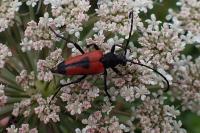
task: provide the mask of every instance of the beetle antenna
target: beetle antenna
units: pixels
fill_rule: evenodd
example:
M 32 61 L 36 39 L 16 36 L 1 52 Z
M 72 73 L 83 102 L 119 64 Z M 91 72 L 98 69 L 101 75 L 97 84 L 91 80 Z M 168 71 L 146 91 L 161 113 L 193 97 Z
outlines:
M 166 77 L 155 69 L 154 69 L 149 66 L 136 62 L 135 62 L 131 60 L 125 60 L 132 63 L 138 65 L 145 67 L 152 70 L 159 75 L 166 81 L 167 85 L 167 89 L 163 91 L 166 92 L 168 91 L 170 87 L 169 82 Z
M 62 87 L 67 86 L 73 84 L 78 83 L 82 80 L 88 76 L 86 75 L 82 75 L 82 76 L 74 81 L 64 84 L 61 84 L 58 88 L 56 92 L 54 94 L 49 103 L 50 105 L 51 103 L 51 102 L 59 92 L 60 91 Z
M 129 16 L 131 19 L 131 27 L 129 33 L 129 35 L 125 48 L 124 52 L 125 50 L 124 55 L 125 56 L 126 56 L 128 45 L 130 41 L 131 34 L 133 29 L 133 11 L 131 11 L 129 15 Z
M 72 43 L 75 47 L 76 48 L 80 51 L 80 53 L 84 54 L 85 53 L 81 47 L 76 43 L 60 35 L 54 31 L 52 27 L 49 27 L 50 29 L 56 36 L 57 37 L 64 40 L 69 43 Z
M 56 96 L 59 92 L 63 86 L 64 85 L 60 85 L 57 90 L 54 94 L 52 98 L 50 99 L 49 104 L 50 105 L 52 101 Z

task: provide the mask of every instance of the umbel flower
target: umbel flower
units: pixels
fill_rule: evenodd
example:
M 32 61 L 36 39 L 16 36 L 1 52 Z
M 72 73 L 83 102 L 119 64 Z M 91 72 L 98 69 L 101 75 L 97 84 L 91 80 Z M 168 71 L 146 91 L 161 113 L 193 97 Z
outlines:
M 200 33 L 199 35 L 200 22 L 198 21 L 200 18 L 199 11 L 200 13 L 199 5 L 200 7 L 200 1 L 198 0 L 179 0 L 181 1 L 177 2 L 177 6 L 181 7 L 180 8 L 180 12 L 175 12 L 171 9 L 169 9 L 169 16 L 168 14 L 167 19 L 172 19 L 177 26 L 181 27 L 182 30 L 188 34 L 188 38 L 187 39 L 188 43 L 193 43 L 197 42 L 200 43 Z
M 198 38 L 200 34 L 200 28 L 199 21 L 195 21 L 199 16 L 200 10 L 196 8 L 200 5 L 198 0 L 192 0 L 193 3 L 188 0 L 180 0 L 178 3 L 180 10 L 176 12 L 170 9 L 165 21 L 158 20 L 151 10 L 158 6 L 163 5 L 162 1 L 146 0 L 99 0 L 95 1 L 83 0 L 26 0 L 22 1 L 14 0 L 1 0 L 0 5 L 0 51 L 0 131 L 12 133 L 65 132 L 88 133 L 117 133 L 128 132 L 135 133 L 139 132 L 146 133 L 186 133 L 180 118 L 185 110 L 200 115 L 200 89 L 200 58 L 198 52 L 195 59 L 192 55 L 185 56 L 184 52 L 187 48 L 187 44 L 194 45 L 199 43 Z M 106 54 L 115 43 L 123 48 L 116 48 L 116 53 L 121 54 L 129 36 L 129 32 L 131 27 L 131 21 L 129 17 L 129 12 L 133 12 L 133 29 L 131 34 L 131 38 L 126 56 L 127 59 L 144 64 L 160 72 L 170 82 L 170 90 L 165 92 L 166 85 L 162 78 L 157 74 L 150 70 L 141 66 L 133 64 L 128 64 L 117 68 L 122 73 L 122 77 L 109 70 L 108 71 L 107 83 L 109 88 L 109 93 L 113 102 L 111 103 L 104 91 L 103 78 L 101 74 L 97 75 L 90 75 L 81 82 L 62 87 L 59 93 L 52 99 L 53 96 L 62 84 L 68 83 L 78 78 L 80 76 L 70 76 L 53 73 L 53 69 L 57 68 L 58 64 L 69 58 L 81 54 L 72 43 L 76 43 L 87 52 L 94 50 L 92 49 L 87 49 L 86 45 L 95 44 Z M 66 40 L 57 37 L 51 29 L 61 36 L 67 38 Z
M 5 31 L 5 29 L 6 29 L 10 26 L 11 26 L 15 23 L 14 21 L 15 17 L 15 13 L 19 10 L 19 8 L 22 4 L 22 2 L 20 2 L 17 0 L 2 0 L 0 3 L 1 3 L 0 8 L 0 32 Z

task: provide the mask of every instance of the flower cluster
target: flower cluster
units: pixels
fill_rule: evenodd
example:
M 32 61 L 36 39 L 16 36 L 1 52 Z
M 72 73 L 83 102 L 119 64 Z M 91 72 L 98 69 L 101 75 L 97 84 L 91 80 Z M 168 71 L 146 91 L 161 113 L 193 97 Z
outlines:
M 46 101 L 40 94 L 36 94 L 32 96 L 30 97 L 32 98 L 25 99 L 20 102 L 21 103 L 16 103 L 14 104 L 14 108 L 12 114 L 13 116 L 17 117 L 22 114 L 24 117 L 28 117 L 34 112 L 38 117 L 38 118 L 46 124 L 47 123 L 51 120 L 54 122 L 56 122 L 60 121 L 59 115 L 58 114 L 60 111 L 60 107 L 56 105 L 54 99 L 50 104 L 51 97 L 48 97 Z M 30 106 L 34 103 L 35 103 L 39 106 L 37 106 L 33 108 Z
M 116 0 L 111 2 L 110 0 L 106 1 L 104 0 L 100 0 L 98 3 L 99 8 L 95 10 L 99 18 L 99 21 L 96 22 L 93 29 L 95 31 L 99 31 L 100 33 L 106 31 L 111 32 L 115 32 L 122 35 L 128 36 L 129 31 L 130 27 L 130 23 L 128 17 L 128 12 L 132 11 L 134 12 L 133 15 L 134 16 L 133 21 L 134 22 L 133 27 L 133 32 L 137 30 L 137 26 L 143 26 L 143 25 L 140 18 L 138 14 L 140 11 L 145 12 L 147 12 L 148 7 L 149 9 L 153 8 L 153 1 L 151 0 L 143 0 L 142 2 L 138 0 L 134 1 L 128 0 Z
M 40 20 L 38 24 L 34 21 L 30 21 L 25 31 L 25 37 L 20 44 L 22 48 L 22 51 L 26 51 L 35 50 L 41 50 L 45 47 L 50 48 L 53 46 L 53 42 L 52 42 L 50 33 L 49 32 L 48 24 L 50 20 L 46 22 L 47 21 L 42 18 L 40 18 Z M 48 19 L 48 14 L 47 17 Z
M 86 81 L 81 84 L 77 86 L 73 86 L 73 91 L 72 91 L 71 87 L 67 87 L 69 86 L 63 88 L 63 91 L 60 97 L 61 97 L 62 101 L 67 102 L 67 106 L 65 106 L 66 109 L 71 115 L 80 114 L 84 111 L 85 111 L 92 107 L 92 102 L 93 102 L 95 98 L 99 96 L 99 88 L 96 87 L 90 84 L 90 83 Z M 79 90 L 75 91 L 74 89 L 76 88 Z
M 120 94 L 126 101 L 134 101 L 136 97 L 137 98 L 141 98 L 141 100 L 145 100 L 146 96 L 146 95 L 150 94 L 150 93 L 145 86 L 134 87 L 130 86 L 132 87 L 128 87 L 124 86 L 122 89 L 121 87 Z M 133 93 L 137 92 L 136 93 L 136 94 Z
M 31 4 L 32 8 L 33 6 L 34 8 L 39 0 L 27 0 L 26 4 L 30 6 Z
M 82 122 L 83 124 L 87 125 L 86 127 L 81 130 L 78 128 L 76 129 L 76 133 L 93 133 L 97 132 L 102 133 L 109 133 L 107 132 L 114 133 L 122 133 L 123 131 L 125 132 L 129 132 L 129 127 L 128 129 L 125 125 L 121 124 L 120 125 L 119 119 L 115 116 L 114 116 L 110 118 L 108 117 L 110 116 L 104 116 L 101 111 L 97 111 L 95 112 L 88 117 L 88 119 L 83 119 Z
M 191 41 L 190 39 L 189 43 L 197 42 L 200 43 L 200 32 L 199 34 L 200 27 L 200 23 L 199 21 L 200 17 L 199 13 L 200 11 L 199 6 L 200 8 L 200 1 L 198 0 L 179 0 L 177 3 L 177 4 L 180 8 L 180 11 L 178 12 L 176 12 L 171 9 L 169 11 L 169 15 L 167 17 L 168 20 L 171 19 L 180 27 L 191 37 Z
M 199 116 L 200 114 L 200 73 L 199 74 L 200 68 L 200 57 L 196 58 L 194 63 L 192 60 L 192 58 L 193 57 L 189 56 L 188 57 L 182 56 L 182 59 L 176 62 L 173 69 L 172 68 L 171 72 L 174 76 L 174 78 L 171 90 L 174 97 L 175 98 L 181 101 L 183 111 L 184 110 L 188 109 L 190 110 L 197 113 Z
M 0 43 L 0 68 L 3 68 L 5 63 L 5 61 L 7 58 L 8 57 L 12 56 L 12 54 L 8 47 L 4 44 Z
M 38 133 L 38 130 L 35 128 L 30 129 L 29 124 L 22 124 L 20 128 L 16 128 L 15 125 L 11 125 L 10 127 L 6 129 L 7 131 L 7 133 Z
M 37 114 L 38 118 L 46 124 L 51 120 L 54 122 L 56 122 L 60 121 L 59 115 L 58 115 L 60 111 L 60 107 L 56 105 L 52 102 L 50 103 L 52 104 L 49 104 L 51 99 L 51 97 L 46 100 L 41 97 L 41 95 L 38 95 L 37 99 L 38 107 L 34 108 L 35 115 L 36 114 Z
M 18 84 L 24 88 L 24 90 L 28 89 L 30 86 L 34 86 L 35 84 L 35 76 L 34 72 L 31 72 L 30 75 L 28 75 L 27 70 L 22 70 L 19 76 L 16 76 L 16 81 Z
M 139 49 L 138 48 L 139 58 L 140 60 L 144 60 L 146 62 L 152 62 L 150 63 L 154 65 L 152 66 L 157 66 L 158 68 L 162 68 L 166 70 L 171 68 L 169 67 L 174 64 L 175 60 L 177 60 L 179 56 L 181 51 L 185 48 L 185 42 L 182 38 L 183 34 L 180 38 L 181 32 L 177 30 L 173 24 L 167 23 L 163 23 L 159 29 L 161 21 L 156 21 L 156 19 L 155 15 L 151 15 L 151 19 L 145 20 L 148 24 L 147 28 L 145 28 L 141 29 L 142 35 L 143 36 L 139 37 L 138 41 L 143 47 Z
M 4 90 L 5 86 L 1 84 L 0 85 L 0 106 L 3 106 L 7 101 L 7 96 L 5 94 Z
M 115 87 L 114 85 L 111 89 L 110 87 L 110 94 L 112 95 L 112 99 L 115 100 L 118 95 L 122 96 L 125 100 L 126 101 L 132 102 L 138 99 L 143 101 L 148 96 L 151 94 L 151 90 L 146 86 L 151 85 L 158 85 L 162 88 L 164 88 L 162 90 L 160 89 L 159 91 L 163 91 L 165 87 L 165 83 L 163 82 L 162 78 L 148 69 L 147 69 L 143 67 L 132 64 L 131 64 L 127 67 L 123 68 L 119 68 L 120 72 L 123 74 L 127 73 L 129 74 L 123 77 L 117 77 L 117 75 L 115 74 L 113 74 L 107 78 L 112 82 L 108 82 L 111 84 L 114 83 Z M 167 79 L 169 79 L 169 82 L 171 82 L 171 76 L 166 74 L 163 72 L 161 72 L 165 74 Z
M 31 106 L 30 106 L 32 101 L 29 97 L 28 99 L 24 99 L 19 102 L 21 103 L 15 103 L 13 108 L 12 115 L 16 117 L 20 115 L 21 114 L 25 115 L 24 116 L 24 117 L 28 117 L 30 114 L 31 110 Z
M 105 35 L 101 33 L 97 35 L 96 34 L 92 35 L 94 36 L 86 39 L 86 43 L 89 45 L 90 44 L 96 44 L 104 50 L 107 51 L 105 50 L 110 50 L 110 49 L 112 45 L 107 45 L 109 44 L 105 42 L 105 38 L 107 37 L 103 36 Z
M 50 55 L 44 60 L 38 60 L 37 64 L 38 76 L 37 76 L 39 80 L 50 81 L 53 79 L 53 75 L 51 71 L 50 70 L 50 69 L 55 68 L 57 64 L 61 62 L 63 59 L 61 55 L 62 54 L 62 50 L 60 49 L 58 49 L 50 53 Z
M 137 119 L 139 119 L 140 123 L 140 127 L 142 127 L 142 131 L 143 133 L 158 132 L 170 132 L 186 133 L 185 129 L 181 128 L 182 124 L 181 121 L 177 121 L 175 120 L 178 115 L 180 115 L 180 112 L 173 107 L 174 106 L 163 105 L 163 100 L 159 99 L 156 99 L 148 97 L 142 104 L 141 106 L 140 106 L 135 110 L 137 115 L 134 117 Z M 133 113 L 135 113 L 134 111 Z
M 6 30 L 9 26 L 13 25 L 15 16 L 15 14 L 19 9 L 19 8 L 22 4 L 22 2 L 20 2 L 17 0 L 2 0 L 0 4 L 0 32 L 5 31 L 5 28 Z
M 90 7 L 89 1 L 87 0 L 67 0 L 69 1 L 63 0 L 56 0 L 58 1 L 52 0 L 44 0 L 44 4 L 46 5 L 50 4 L 52 8 L 51 7 L 51 11 L 54 18 L 55 16 L 54 23 L 56 27 L 58 27 L 65 26 L 66 30 L 69 34 L 73 34 L 77 37 L 79 38 L 80 36 L 80 31 L 82 31 L 83 30 L 82 25 L 83 22 L 87 21 L 89 17 L 87 13 Z

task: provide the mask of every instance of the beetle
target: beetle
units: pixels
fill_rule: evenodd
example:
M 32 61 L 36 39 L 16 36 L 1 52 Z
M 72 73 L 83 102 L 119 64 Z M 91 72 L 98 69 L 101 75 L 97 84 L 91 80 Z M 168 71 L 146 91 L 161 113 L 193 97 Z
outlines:
M 58 34 L 50 27 L 50 29 L 57 37 L 62 39 L 66 41 L 67 42 L 73 43 L 75 47 L 76 48 L 80 51 L 81 55 L 76 55 L 78 56 L 71 57 L 60 63 L 55 70 L 50 70 L 54 73 L 56 73 L 61 74 L 66 76 L 71 75 L 82 75 L 81 77 L 76 80 L 69 83 L 63 84 L 62 84 L 54 94 L 50 101 L 56 96 L 62 87 L 77 83 L 81 81 L 87 77 L 89 75 L 103 74 L 104 76 L 104 90 L 110 101 L 111 103 L 111 97 L 109 93 L 108 94 L 107 77 L 107 69 L 110 68 L 116 73 L 119 75 L 122 75 L 118 69 L 115 67 L 119 65 L 125 66 L 128 62 L 145 67 L 152 70 L 159 75 L 165 80 L 167 84 L 167 88 L 165 91 L 169 91 L 169 83 L 165 76 L 164 77 L 161 73 L 154 69 L 149 66 L 142 64 L 138 62 L 135 62 L 126 58 L 126 55 L 133 27 L 133 12 L 130 12 L 129 16 L 131 19 L 131 27 L 129 32 L 129 36 L 125 46 L 123 55 L 119 55 L 115 53 L 115 50 L 116 46 L 123 47 L 119 45 L 113 45 L 109 53 L 104 54 L 99 48 L 96 44 L 93 44 L 87 45 L 88 48 L 92 46 L 96 49 L 95 50 L 90 52 L 85 53 L 81 47 L 76 43 L 71 41 L 64 37 Z

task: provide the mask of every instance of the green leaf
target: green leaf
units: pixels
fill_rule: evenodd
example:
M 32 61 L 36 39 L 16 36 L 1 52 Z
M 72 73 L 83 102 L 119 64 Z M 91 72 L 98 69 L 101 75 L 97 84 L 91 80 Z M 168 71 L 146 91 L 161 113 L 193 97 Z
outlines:
M 185 112 L 184 114 L 180 116 L 181 121 L 182 119 L 183 126 L 188 132 L 189 133 L 200 133 L 200 116 L 198 116 L 194 113 L 189 112 Z
M 7 113 L 12 111 L 13 107 L 13 105 L 6 105 L 0 108 L 0 116 L 1 116 Z

